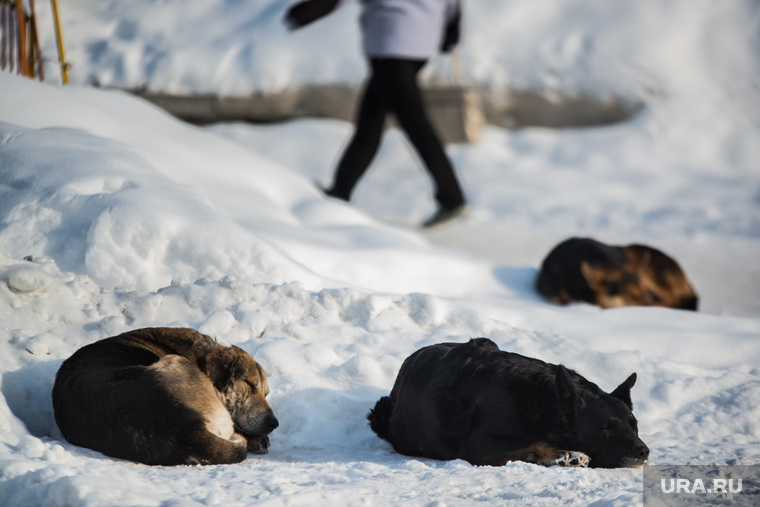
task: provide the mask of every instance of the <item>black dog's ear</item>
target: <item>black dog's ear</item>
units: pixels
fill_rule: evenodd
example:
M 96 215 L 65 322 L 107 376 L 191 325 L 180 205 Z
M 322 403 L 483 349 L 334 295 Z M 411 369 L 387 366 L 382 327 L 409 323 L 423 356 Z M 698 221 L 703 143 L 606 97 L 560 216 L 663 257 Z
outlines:
M 575 385 L 572 380 L 568 371 L 563 365 L 558 365 L 555 375 L 555 386 L 560 412 L 566 419 L 569 423 L 574 424 L 576 409 L 578 405 L 578 394 Z
M 632 400 L 630 395 L 630 391 L 637 379 L 637 374 L 634 372 L 610 394 L 615 397 L 623 401 L 632 411 L 633 407 Z

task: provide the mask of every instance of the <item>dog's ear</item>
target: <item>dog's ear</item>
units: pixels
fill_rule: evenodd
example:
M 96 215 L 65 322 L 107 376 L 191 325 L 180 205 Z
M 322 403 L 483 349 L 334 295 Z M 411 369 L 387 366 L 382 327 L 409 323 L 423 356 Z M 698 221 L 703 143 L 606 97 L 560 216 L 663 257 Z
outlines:
M 247 368 L 246 362 L 243 358 L 241 354 L 248 354 L 243 351 L 237 347 L 232 346 L 234 350 L 235 348 L 239 353 L 234 355 L 234 359 L 230 365 L 230 381 L 244 378 L 246 374 Z
M 579 399 L 577 391 L 568 371 L 563 365 L 559 365 L 556 370 L 555 377 L 555 386 L 557 399 L 561 413 L 568 423 L 574 426 L 576 410 L 579 403 Z
M 581 273 L 583 277 L 589 285 L 591 288 L 598 287 L 605 281 L 605 273 L 603 269 L 596 268 L 592 266 L 589 262 L 584 260 L 585 261 L 581 261 L 580 267 Z
M 206 364 L 206 373 L 209 377 L 217 390 L 222 391 L 228 387 L 234 379 L 242 378 L 243 374 L 244 364 L 239 355 L 230 353 L 232 351 L 225 351 L 225 353 L 216 354 L 212 357 L 207 357 Z
M 633 407 L 632 400 L 630 395 L 630 391 L 637 379 L 637 374 L 634 372 L 610 394 L 615 397 L 623 401 L 632 411 Z

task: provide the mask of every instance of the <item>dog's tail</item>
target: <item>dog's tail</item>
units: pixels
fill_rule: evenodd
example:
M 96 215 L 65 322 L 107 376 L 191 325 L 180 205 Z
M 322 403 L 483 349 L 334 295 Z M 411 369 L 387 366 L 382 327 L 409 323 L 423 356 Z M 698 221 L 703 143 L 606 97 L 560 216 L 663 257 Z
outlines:
M 384 396 L 379 399 L 374 407 L 367 416 L 371 429 L 381 438 L 390 442 L 390 418 L 395 404 L 395 400 L 389 396 Z

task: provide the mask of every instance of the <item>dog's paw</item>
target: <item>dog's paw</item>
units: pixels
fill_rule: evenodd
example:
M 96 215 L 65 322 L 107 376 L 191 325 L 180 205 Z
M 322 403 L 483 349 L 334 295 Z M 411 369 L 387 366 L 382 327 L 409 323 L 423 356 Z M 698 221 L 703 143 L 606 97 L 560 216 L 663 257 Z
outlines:
M 256 454 L 267 454 L 270 444 L 269 437 L 267 436 L 249 437 L 247 447 L 249 452 Z
M 554 464 L 559 466 L 568 467 L 588 467 L 590 460 L 588 456 L 583 453 L 575 451 L 559 451 L 559 456 L 555 459 Z

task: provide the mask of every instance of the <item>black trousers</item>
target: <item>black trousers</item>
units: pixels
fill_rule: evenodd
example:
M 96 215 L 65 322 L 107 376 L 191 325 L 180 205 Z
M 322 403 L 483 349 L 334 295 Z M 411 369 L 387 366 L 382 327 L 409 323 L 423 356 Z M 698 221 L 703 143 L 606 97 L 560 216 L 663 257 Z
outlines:
M 355 131 L 337 167 L 332 187 L 328 190 L 328 194 L 348 201 L 353 189 L 372 161 L 379 147 L 387 114 L 392 113 L 419 155 L 435 184 L 435 198 L 443 208 L 453 208 L 464 203 L 463 195 L 452 166 L 437 135 L 428 119 L 417 80 L 417 74 L 426 61 L 385 58 L 372 58 L 370 61 L 372 72 L 361 99 Z

